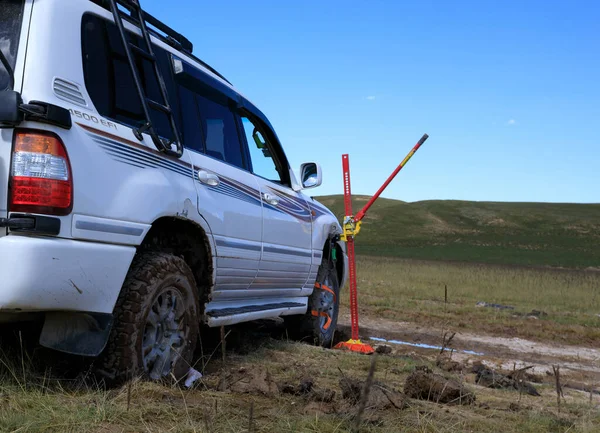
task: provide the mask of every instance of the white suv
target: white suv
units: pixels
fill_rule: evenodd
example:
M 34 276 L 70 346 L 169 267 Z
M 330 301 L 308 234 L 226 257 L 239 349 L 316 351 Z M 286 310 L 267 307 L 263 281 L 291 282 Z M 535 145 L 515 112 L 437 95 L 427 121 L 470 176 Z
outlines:
M 202 323 L 212 327 L 286 315 L 323 345 L 330 345 L 337 320 L 340 290 L 346 279 L 347 260 L 339 223 L 330 211 L 300 191 L 321 185 L 321 170 L 317 163 L 302 164 L 298 183 L 267 117 L 217 72 L 193 55 L 190 41 L 140 9 L 137 0 L 0 0 L 0 186 L 0 272 L 5 276 L 0 289 L 0 321 L 9 322 L 44 317 L 41 345 L 70 353 L 98 357 L 97 365 L 108 377 L 117 378 L 141 373 L 156 379 L 172 373 L 179 375 L 188 370 Z

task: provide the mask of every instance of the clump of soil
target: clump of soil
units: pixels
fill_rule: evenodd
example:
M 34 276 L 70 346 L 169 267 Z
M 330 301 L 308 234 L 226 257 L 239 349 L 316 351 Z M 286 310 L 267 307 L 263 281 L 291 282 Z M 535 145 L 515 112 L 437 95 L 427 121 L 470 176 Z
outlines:
M 287 383 L 280 385 L 280 391 L 285 394 L 289 394 L 297 396 L 304 396 L 308 401 L 329 403 L 334 400 L 336 393 L 334 390 L 316 387 L 312 379 L 310 378 L 303 378 L 298 385 L 295 385 Z
M 247 368 L 243 367 L 235 371 L 231 371 L 226 373 L 221 376 L 217 387 L 218 391 L 228 391 L 236 393 L 257 394 L 261 394 L 267 396 L 274 396 L 279 393 L 279 389 L 269 373 L 265 368 L 261 367 Z
M 450 372 L 458 372 L 462 371 L 466 367 L 463 363 L 456 361 L 452 360 L 448 355 L 443 354 L 438 356 L 436 360 L 436 366 L 445 371 Z
M 512 373 L 506 375 L 498 372 L 486 367 L 481 364 L 475 364 L 472 371 L 476 374 L 476 384 L 493 389 L 511 389 L 534 396 L 541 396 L 537 390 L 532 384 L 524 380 L 524 370 L 518 370 Z
M 281 393 L 296 395 L 296 396 L 305 395 L 309 393 L 313 390 L 314 383 L 311 378 L 305 378 L 300 381 L 299 385 L 295 385 L 287 383 L 282 384 L 280 387 Z
M 376 347 L 375 351 L 379 354 L 383 354 L 387 355 L 392 353 L 392 349 L 391 346 L 387 345 L 380 345 Z
M 406 398 L 403 394 L 379 382 L 373 382 L 368 397 L 365 409 L 370 410 L 383 410 L 395 408 L 398 409 L 404 409 L 407 407 Z M 342 397 L 353 405 L 357 405 L 360 401 L 365 384 L 365 382 L 345 377 L 340 379 L 339 383 L 342 390 Z
M 428 367 L 417 367 L 407 378 L 405 382 L 404 391 L 405 395 L 412 398 L 447 404 L 461 404 L 466 405 L 474 403 L 476 399 L 475 394 L 458 381 L 451 379 L 447 379 L 441 375 L 433 373 Z

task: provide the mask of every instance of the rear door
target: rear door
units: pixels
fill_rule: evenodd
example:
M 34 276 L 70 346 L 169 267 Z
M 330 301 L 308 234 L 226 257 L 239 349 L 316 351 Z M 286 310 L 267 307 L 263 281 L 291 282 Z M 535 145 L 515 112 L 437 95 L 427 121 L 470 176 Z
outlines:
M 215 94 L 203 95 L 185 87 L 179 86 L 181 110 L 186 120 L 183 132 L 185 146 L 192 149 L 191 155 L 198 196 L 198 211 L 207 221 L 214 236 L 216 247 L 216 278 L 213 299 L 231 299 L 248 295 L 247 291 L 257 274 L 261 253 L 262 207 L 257 179 L 249 172 L 236 120 L 227 98 Z M 194 123 L 193 118 L 199 119 Z
M 11 75 L 0 61 L 0 91 L 13 90 L 22 92 L 22 80 L 25 61 L 25 56 L 32 2 L 23 0 L 0 0 L 0 49 L 9 66 L 14 72 L 14 88 L 11 82 Z M 8 185 L 11 156 L 13 129 L 0 129 L 0 216 L 7 217 L 8 191 Z M 6 229 L 0 230 L 0 236 L 6 234 Z
M 282 150 L 268 127 L 249 113 L 242 113 L 240 119 L 248 146 L 252 170 L 259 184 L 263 207 L 263 234 L 262 239 L 263 251 L 258 274 L 252 286 L 253 289 L 269 289 L 282 291 L 282 296 L 287 292 L 296 292 L 303 288 L 308 278 L 312 260 L 312 214 L 303 196 L 292 189 L 288 165 Z

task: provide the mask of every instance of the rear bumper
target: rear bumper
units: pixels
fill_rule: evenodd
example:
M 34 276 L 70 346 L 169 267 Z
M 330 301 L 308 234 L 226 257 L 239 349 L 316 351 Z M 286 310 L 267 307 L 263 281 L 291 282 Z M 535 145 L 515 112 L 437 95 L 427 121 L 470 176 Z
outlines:
M 0 315 L 4 312 L 57 311 L 81 311 L 101 313 L 112 313 L 115 303 L 136 250 L 131 247 L 53 238 L 41 238 L 13 235 L 0 237 Z

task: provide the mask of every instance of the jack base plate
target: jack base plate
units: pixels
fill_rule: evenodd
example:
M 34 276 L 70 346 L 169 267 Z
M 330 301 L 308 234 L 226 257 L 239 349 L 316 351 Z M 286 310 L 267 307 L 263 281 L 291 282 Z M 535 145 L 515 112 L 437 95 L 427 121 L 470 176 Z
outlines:
M 338 343 L 334 348 L 335 349 L 347 350 L 349 351 L 366 354 L 372 354 L 376 351 L 369 345 L 358 340 L 354 340 L 350 339 L 349 341 L 343 342 Z

